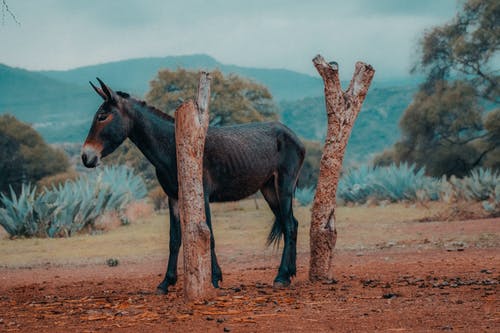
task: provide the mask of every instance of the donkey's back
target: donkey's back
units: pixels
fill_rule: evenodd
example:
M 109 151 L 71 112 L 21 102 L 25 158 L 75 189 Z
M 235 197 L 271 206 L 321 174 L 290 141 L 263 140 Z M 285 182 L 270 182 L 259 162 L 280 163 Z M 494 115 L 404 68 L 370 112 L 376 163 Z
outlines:
M 289 128 L 278 122 L 269 122 L 267 123 L 255 123 L 218 127 L 209 127 L 205 145 L 205 184 L 211 201 L 232 201 L 244 198 L 256 192 L 280 173 L 287 172 L 293 181 L 296 182 L 305 154 L 305 148 L 298 138 Z

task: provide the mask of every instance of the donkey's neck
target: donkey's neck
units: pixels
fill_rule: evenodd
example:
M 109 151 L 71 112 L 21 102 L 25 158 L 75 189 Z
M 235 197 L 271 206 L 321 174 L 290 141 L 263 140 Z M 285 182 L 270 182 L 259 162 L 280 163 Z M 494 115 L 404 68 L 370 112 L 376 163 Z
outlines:
M 173 122 L 163 117 L 148 109 L 146 105 L 134 101 L 130 103 L 129 112 L 133 122 L 129 137 L 130 139 L 153 165 L 158 170 L 173 171 L 176 175 L 175 127 Z

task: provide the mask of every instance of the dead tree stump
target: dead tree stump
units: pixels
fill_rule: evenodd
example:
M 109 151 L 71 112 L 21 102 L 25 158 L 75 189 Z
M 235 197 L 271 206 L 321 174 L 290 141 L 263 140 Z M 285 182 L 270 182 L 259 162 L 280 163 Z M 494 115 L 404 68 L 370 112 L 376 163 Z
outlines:
M 182 236 L 184 272 L 184 293 L 186 300 L 197 300 L 212 296 L 213 291 L 211 279 L 210 231 L 206 222 L 204 193 L 203 186 L 203 154 L 207 129 L 209 121 L 208 109 L 210 94 L 210 77 L 208 73 L 201 72 L 198 90 L 197 103 L 190 101 L 184 103 L 175 111 L 175 131 L 179 189 L 178 193 L 179 199 L 179 210 Z
M 356 62 L 354 75 L 346 92 L 342 92 L 338 71 L 338 65 L 334 62 L 328 63 L 318 54 L 313 60 L 314 65 L 324 81 L 324 90 L 328 122 L 327 135 L 321 160 L 318 182 L 313 204 L 310 231 L 310 267 L 309 276 L 310 280 L 329 280 L 333 278 L 333 252 L 335 247 L 337 235 L 335 218 L 336 200 L 336 193 L 346 147 L 353 126 L 365 98 L 375 71 L 371 66 L 361 62 Z

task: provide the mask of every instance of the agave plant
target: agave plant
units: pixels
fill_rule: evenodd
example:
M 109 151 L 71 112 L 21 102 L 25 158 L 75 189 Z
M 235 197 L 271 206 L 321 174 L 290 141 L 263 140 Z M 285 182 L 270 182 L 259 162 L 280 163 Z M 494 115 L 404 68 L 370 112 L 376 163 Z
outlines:
M 33 204 L 35 200 L 36 187 L 31 187 L 30 183 L 28 185 L 23 184 L 19 196 L 16 195 L 12 188 L 10 188 L 10 197 L 2 193 L 0 199 L 4 208 L 0 208 L 0 223 L 10 235 L 34 235 L 37 231 L 37 225 L 34 219 L 34 213 Z
M 441 189 L 441 180 L 425 176 L 425 169 L 418 170 L 415 165 L 409 165 L 405 162 L 398 165 L 393 164 L 387 167 L 373 167 L 365 165 L 359 168 L 348 171 L 339 181 L 338 196 L 348 202 L 364 203 L 370 198 L 381 200 L 388 200 L 392 202 L 406 200 L 438 200 Z
M 106 184 L 113 184 L 113 191 L 118 191 L 118 192 L 127 194 L 129 200 L 139 200 L 143 198 L 147 195 L 147 189 L 144 182 L 142 178 L 135 175 L 132 169 L 122 166 L 111 166 L 104 169 L 100 180 Z
M 494 215 L 498 214 L 500 211 L 500 171 L 494 171 L 494 170 L 478 168 L 471 171 L 470 175 L 461 179 L 452 176 L 449 181 L 449 185 L 454 195 L 459 198 L 467 200 L 482 201 L 482 205 L 485 210 L 486 211 Z
M 451 176 L 450 181 L 458 196 L 465 199 L 478 201 L 487 200 L 495 197 L 496 187 L 500 182 L 500 172 L 489 169 L 478 168 L 471 171 L 470 175 L 461 179 Z
M 0 203 L 4 208 L 0 208 L 0 223 L 11 236 L 20 235 L 29 237 L 34 236 L 46 236 L 50 237 L 63 236 L 70 236 L 88 226 L 93 227 L 96 219 L 105 212 L 113 210 L 120 211 L 130 202 L 144 198 L 147 193 L 145 184 L 139 176 L 134 175 L 130 169 L 123 167 L 108 167 L 103 169 L 94 177 L 82 176 L 75 181 L 71 181 L 44 189 L 42 193 L 37 196 L 35 187 L 28 185 L 23 185 L 20 194 L 16 195 L 11 188 L 10 197 L 3 194 L 0 197 Z
M 407 200 L 412 201 L 417 199 L 424 200 L 438 200 L 441 186 L 440 181 L 434 178 L 425 176 L 425 169 L 422 168 L 418 170 L 414 164 L 410 165 L 406 163 L 402 163 L 397 166 L 394 164 L 385 168 L 380 167 L 375 169 L 376 178 L 374 183 L 375 191 L 375 195 L 377 199 L 395 201 Z
M 305 206 L 309 205 L 313 200 L 314 198 L 314 194 L 315 188 L 312 186 L 308 187 L 302 188 L 297 188 L 295 195 L 296 200 L 298 201 L 300 205 Z
M 361 203 L 366 201 L 372 192 L 372 184 L 375 176 L 371 167 L 367 165 L 363 165 L 357 169 L 352 169 L 345 173 L 339 181 L 337 192 L 337 196 L 341 198 L 347 202 L 356 202 Z

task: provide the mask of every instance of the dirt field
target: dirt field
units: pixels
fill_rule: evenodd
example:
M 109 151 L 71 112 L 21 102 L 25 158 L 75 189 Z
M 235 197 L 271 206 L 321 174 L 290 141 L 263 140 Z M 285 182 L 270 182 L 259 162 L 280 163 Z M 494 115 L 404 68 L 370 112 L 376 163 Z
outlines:
M 296 215 L 300 222 L 298 253 L 298 274 L 289 289 L 273 290 L 272 284 L 282 251 L 263 247 L 271 222 L 271 216 L 266 207 L 256 210 L 252 200 L 238 204 L 214 206 L 214 221 L 217 252 L 224 276 L 223 285 L 214 299 L 196 304 L 183 303 L 182 280 L 165 296 L 154 295 L 155 287 L 163 277 L 168 251 L 167 216 L 161 215 L 99 235 L 50 240 L 40 239 L 0 240 L 0 331 L 77 332 L 109 331 L 152 332 L 369 332 L 426 332 L 431 331 L 500 332 L 499 270 L 500 266 L 500 219 L 448 222 L 416 222 L 423 217 L 433 215 L 442 208 L 434 205 L 429 208 L 398 205 L 371 208 L 363 207 L 341 208 L 339 212 L 339 232 L 335 282 L 310 284 L 307 279 L 309 208 L 296 208 Z M 111 258 L 119 260 L 119 266 L 109 267 L 105 261 Z

